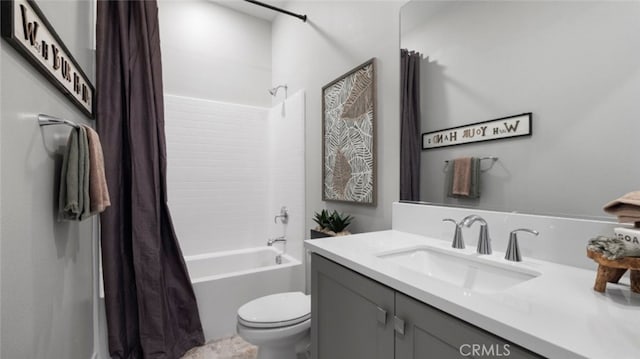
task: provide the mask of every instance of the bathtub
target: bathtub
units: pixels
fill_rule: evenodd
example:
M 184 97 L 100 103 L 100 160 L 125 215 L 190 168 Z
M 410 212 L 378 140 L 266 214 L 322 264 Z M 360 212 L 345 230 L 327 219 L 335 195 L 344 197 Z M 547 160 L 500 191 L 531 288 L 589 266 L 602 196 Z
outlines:
M 293 291 L 304 291 L 304 268 L 300 261 L 288 255 L 282 254 L 282 264 L 276 264 L 275 257 L 282 252 L 273 247 L 264 246 L 244 249 L 185 256 L 185 260 L 193 285 L 206 341 L 236 334 L 236 315 L 238 307 L 251 300 L 266 295 L 280 292 Z

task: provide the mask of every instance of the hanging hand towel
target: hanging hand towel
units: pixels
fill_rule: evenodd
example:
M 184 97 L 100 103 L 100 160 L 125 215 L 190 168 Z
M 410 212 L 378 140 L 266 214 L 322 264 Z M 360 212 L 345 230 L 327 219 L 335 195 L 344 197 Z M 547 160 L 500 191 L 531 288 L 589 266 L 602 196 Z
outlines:
M 98 134 L 91 128 L 85 125 L 84 127 L 87 133 L 90 164 L 89 179 L 90 213 L 94 214 L 102 212 L 111 205 L 107 184 L 105 176 L 104 160 L 102 148 Z
M 59 205 L 59 220 L 77 220 L 81 214 L 80 204 L 80 200 L 78 195 L 79 191 L 78 144 L 78 129 L 73 128 L 70 133 L 65 151 L 63 155 L 63 161 L 60 176 Z
M 75 128 L 71 130 L 66 149 L 63 158 L 63 163 L 60 176 L 59 207 L 59 219 L 74 221 L 85 219 L 89 216 L 89 195 L 88 190 L 89 170 L 88 143 L 86 135 L 86 131 L 82 128 Z
M 83 220 L 87 218 L 91 215 L 90 208 L 89 180 L 90 172 L 90 163 L 88 142 L 87 131 L 82 125 L 79 130 L 79 135 L 78 139 L 79 145 L 79 159 L 80 175 L 79 179 L 81 183 L 80 190 L 80 196 L 82 207 L 81 215 L 79 219 Z
M 473 157 L 462 158 L 454 159 L 451 167 L 450 165 L 447 174 L 447 178 L 448 196 L 451 197 L 475 199 L 480 197 L 479 187 L 480 183 L 480 162 L 479 158 Z
M 453 160 L 453 175 L 452 192 L 454 195 L 465 196 L 469 196 L 471 188 L 471 157 L 466 157 Z

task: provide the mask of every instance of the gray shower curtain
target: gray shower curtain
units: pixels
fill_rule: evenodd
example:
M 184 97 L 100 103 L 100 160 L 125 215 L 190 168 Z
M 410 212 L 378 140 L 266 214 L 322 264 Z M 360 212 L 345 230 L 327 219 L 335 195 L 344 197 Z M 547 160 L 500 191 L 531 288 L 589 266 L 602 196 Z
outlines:
M 416 201 L 420 201 L 420 157 L 421 153 L 420 104 L 420 54 L 416 52 L 401 49 L 401 128 L 400 151 L 400 200 Z
M 115 358 L 139 359 L 146 358 L 177 359 L 188 349 L 202 344 L 204 340 L 195 297 L 173 226 L 167 204 L 166 173 L 166 154 L 163 105 L 163 92 L 157 7 L 156 0 L 140 1 L 97 1 L 97 40 L 96 66 L 97 126 L 103 145 L 106 174 L 112 204 L 101 216 L 101 244 L 110 355 Z

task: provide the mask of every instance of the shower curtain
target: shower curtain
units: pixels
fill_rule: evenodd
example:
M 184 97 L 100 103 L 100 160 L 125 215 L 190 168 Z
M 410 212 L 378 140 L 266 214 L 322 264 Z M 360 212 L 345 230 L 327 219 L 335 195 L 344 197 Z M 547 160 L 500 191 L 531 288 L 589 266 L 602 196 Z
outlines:
M 420 201 L 420 157 L 421 153 L 420 136 L 420 56 L 417 52 L 401 49 L 401 129 L 400 152 L 400 200 Z
M 202 344 L 204 340 L 195 297 L 173 226 L 167 204 L 166 173 L 166 152 L 164 127 L 163 92 L 157 8 L 156 0 L 140 1 L 97 1 L 97 41 L 96 65 L 97 75 L 97 128 L 103 144 L 106 174 L 112 205 L 101 215 L 101 245 L 110 356 L 116 358 L 150 358 L 177 359 L 188 349 Z

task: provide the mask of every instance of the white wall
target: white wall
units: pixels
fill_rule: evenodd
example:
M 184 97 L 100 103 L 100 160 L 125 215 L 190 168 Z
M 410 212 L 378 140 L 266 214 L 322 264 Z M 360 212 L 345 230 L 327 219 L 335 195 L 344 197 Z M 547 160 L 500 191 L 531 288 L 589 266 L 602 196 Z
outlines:
M 289 10 L 308 15 L 308 21 L 304 23 L 292 17 L 281 15 L 277 16 L 272 27 L 273 57 L 273 83 L 288 83 L 290 91 L 305 89 L 307 93 L 305 140 L 306 230 L 315 227 L 311 216 L 325 207 L 354 215 L 355 221 L 350 228 L 353 233 L 391 228 L 391 203 L 399 198 L 399 10 L 403 2 L 389 1 L 355 1 L 351 2 L 307 1 L 292 1 L 282 5 Z M 377 57 L 377 128 L 378 202 L 375 207 L 362 206 L 322 201 L 321 192 L 322 155 L 321 144 L 321 88 L 336 78 L 372 57 Z
M 402 46 L 421 52 L 426 57 L 422 62 L 422 133 L 527 112 L 533 112 L 533 134 L 531 138 L 504 140 L 422 151 L 422 199 L 438 203 L 458 203 L 502 210 L 539 213 L 602 216 L 602 206 L 610 200 L 637 189 L 640 167 L 632 165 L 626 160 L 639 151 L 640 113 L 640 48 L 636 43 L 640 30 L 640 2 L 581 1 L 577 2 L 508 2 L 500 1 L 434 2 L 411 1 L 402 11 Z M 481 177 L 481 199 L 476 201 L 447 199 L 445 195 L 443 161 L 462 156 L 499 156 L 499 162 Z
M 61 223 L 56 221 L 58 174 L 61 162 L 57 147 L 64 144 L 69 128 L 55 126 L 40 130 L 36 120 L 38 112 L 87 123 L 86 118 L 52 85 L 9 45 L 2 40 L 0 55 L 1 69 L 0 127 L 0 159 L 1 169 L 0 210 L 2 214 L 0 226 L 1 245 L 1 343 L 0 356 L 7 359 L 20 358 L 90 358 L 92 354 L 92 304 L 91 221 L 76 223 Z M 93 53 L 91 49 L 94 33 L 91 21 L 93 17 L 93 3 L 86 1 L 37 1 L 40 8 L 88 76 L 93 79 Z
M 258 106 L 271 106 L 271 98 L 267 91 L 271 87 L 271 25 L 268 21 L 235 11 L 206 0 L 159 0 L 159 9 L 160 33 L 163 68 L 163 79 L 166 94 L 208 99 L 225 102 Z

